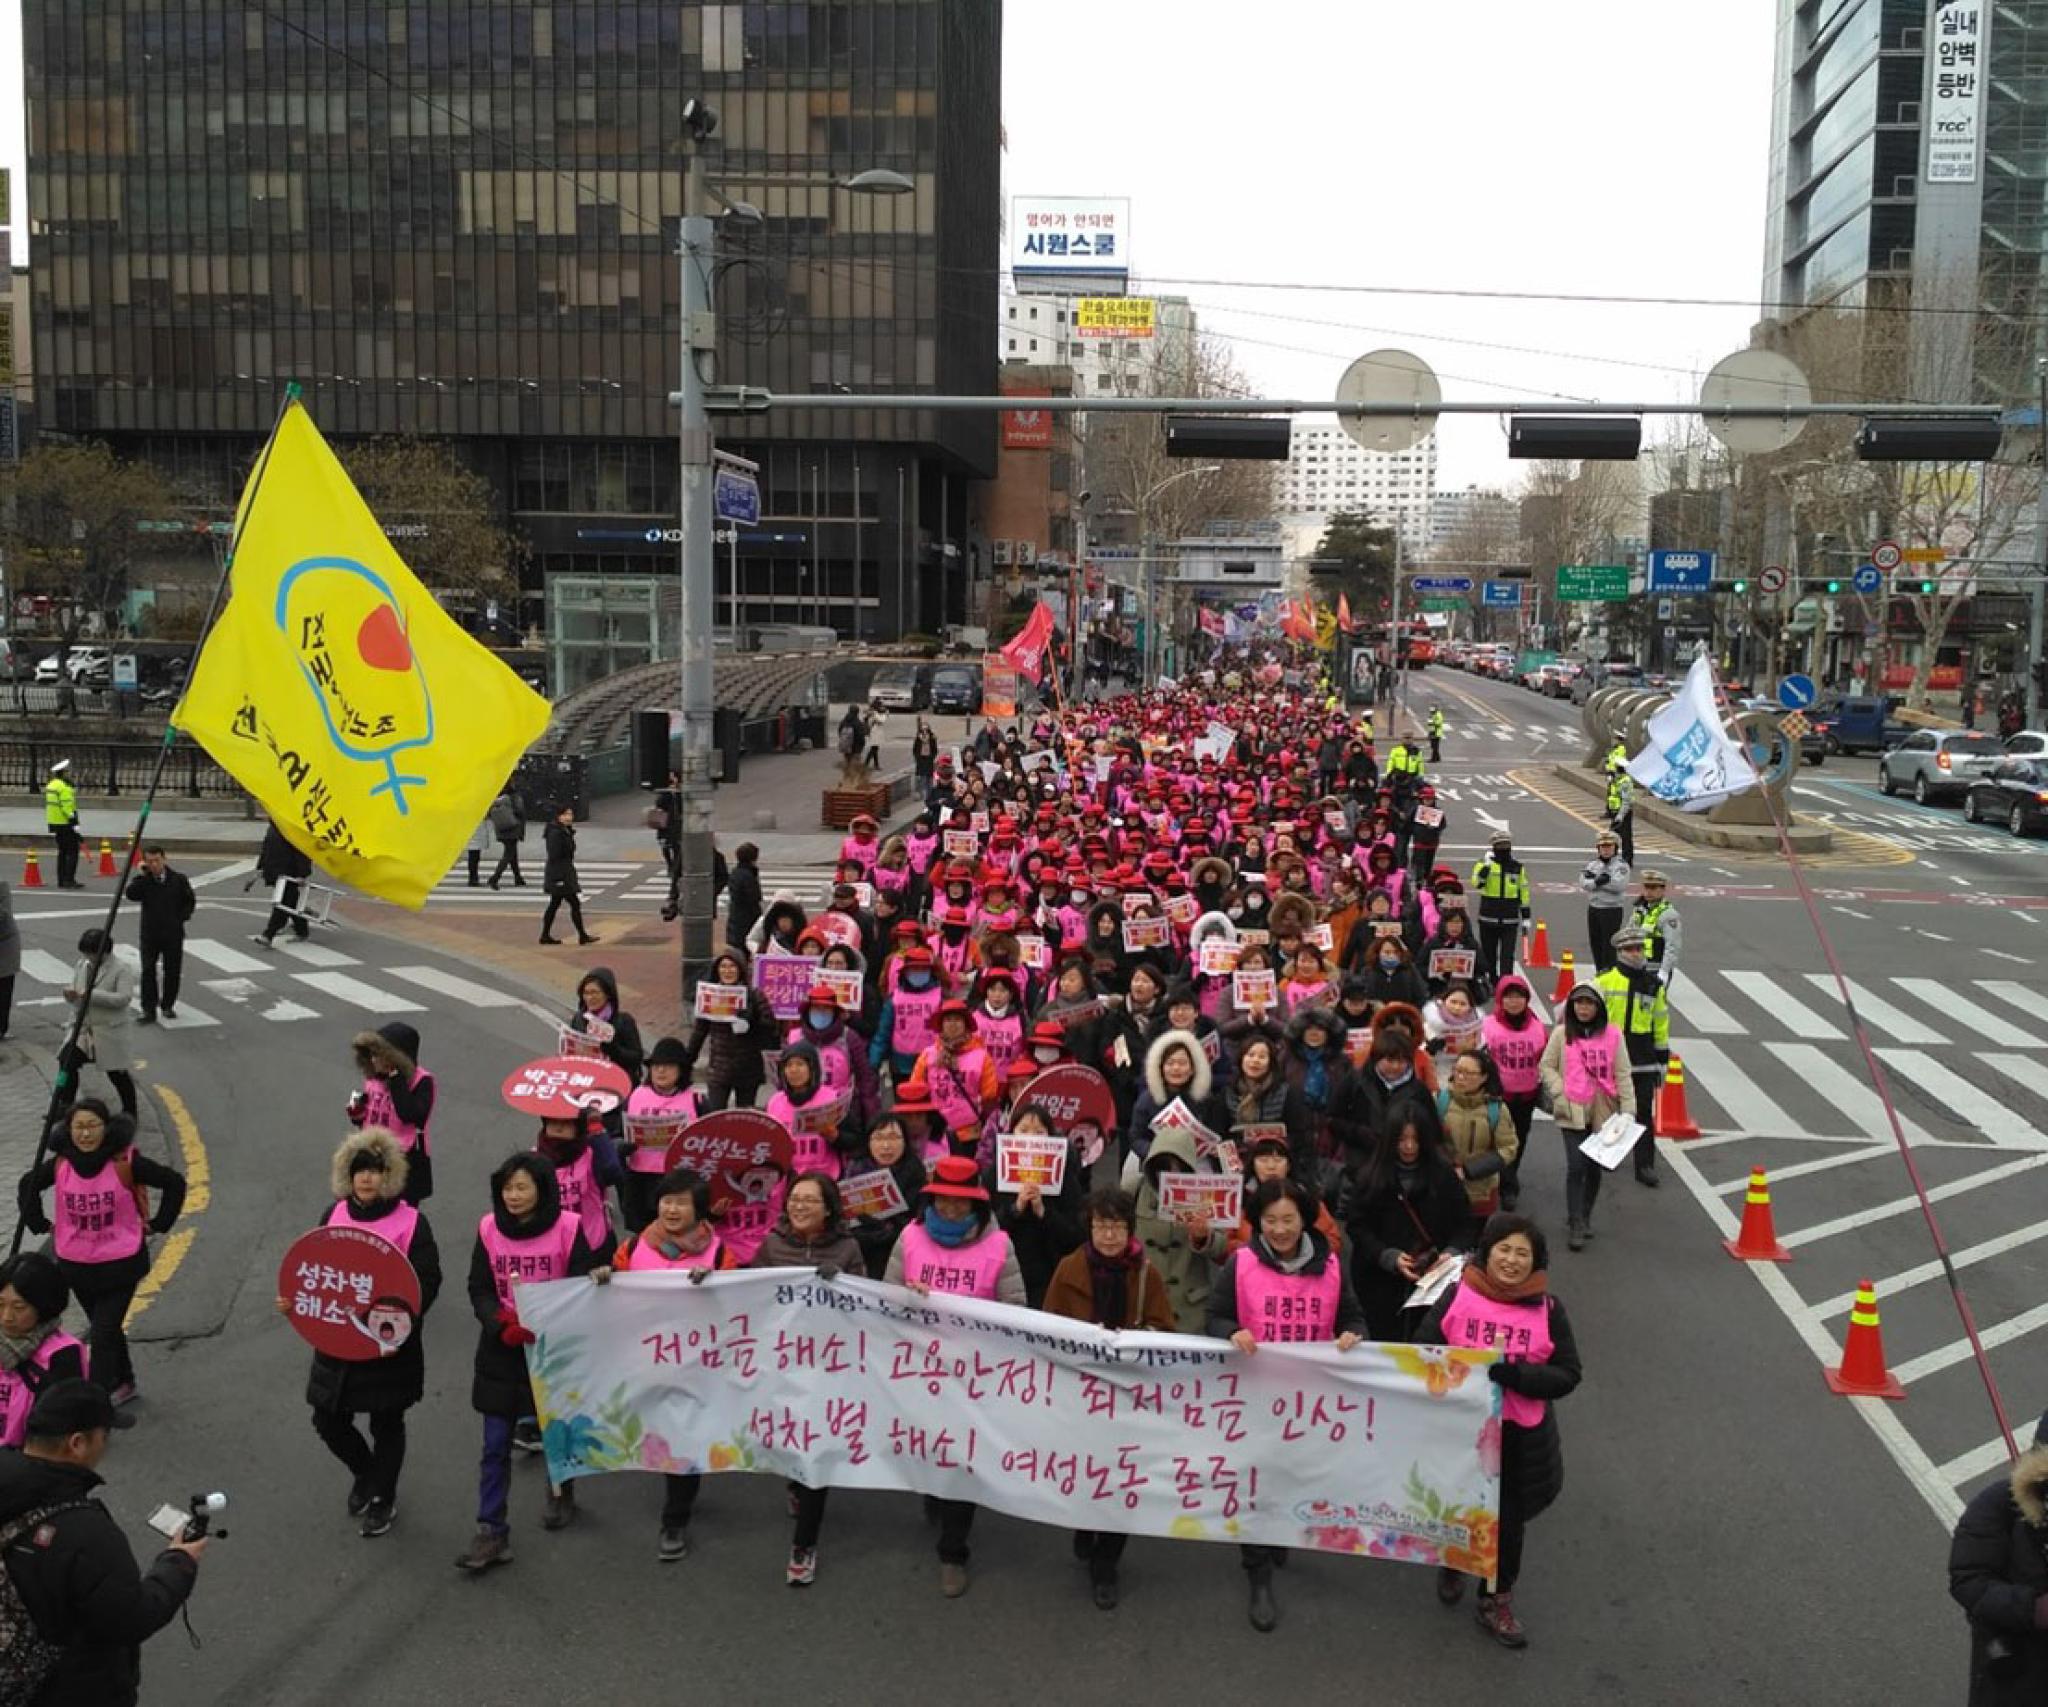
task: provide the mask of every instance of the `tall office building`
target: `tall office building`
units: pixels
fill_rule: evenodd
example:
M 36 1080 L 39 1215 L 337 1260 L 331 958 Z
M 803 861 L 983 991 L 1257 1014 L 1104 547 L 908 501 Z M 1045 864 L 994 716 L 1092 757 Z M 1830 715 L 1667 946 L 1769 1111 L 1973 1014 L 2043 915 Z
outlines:
M 522 615 L 540 620 L 544 585 L 565 574 L 654 581 L 673 576 L 679 314 L 678 222 L 684 208 L 685 100 L 707 100 L 720 122 L 701 156 L 708 183 L 761 218 L 718 222 L 719 382 L 791 390 L 993 392 L 998 252 L 1000 0 L 811 0 L 790 4 L 549 4 L 526 0 L 411 0 L 362 7 L 296 0 L 260 9 L 214 0 L 122 7 L 25 0 L 35 347 L 45 428 L 101 438 L 164 465 L 205 502 L 224 505 L 292 379 L 330 435 L 417 434 L 446 439 L 484 474 L 533 550 Z M 995 465 L 993 416 L 863 411 L 745 417 L 725 423 L 724 446 L 761 461 L 763 521 L 738 540 L 743 615 L 887 636 L 959 619 L 971 565 L 965 488 Z M 872 167 L 908 176 L 910 193 L 870 197 L 839 186 Z
M 1286 463 L 1279 473 L 1277 492 L 1279 510 L 1289 516 L 1324 517 L 1341 513 L 1364 514 L 1399 531 L 1405 552 L 1418 557 L 1428 542 L 1431 505 L 1435 495 L 1437 448 L 1434 433 L 1406 451 L 1390 454 L 1362 448 L 1333 418 L 1310 418 L 1295 421 Z

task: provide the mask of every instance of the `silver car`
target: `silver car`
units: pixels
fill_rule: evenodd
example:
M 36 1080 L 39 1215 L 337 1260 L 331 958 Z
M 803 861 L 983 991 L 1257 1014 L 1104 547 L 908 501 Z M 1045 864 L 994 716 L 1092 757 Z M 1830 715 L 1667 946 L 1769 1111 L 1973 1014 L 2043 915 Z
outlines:
M 1918 803 L 1927 804 L 1939 796 L 1961 796 L 1976 778 L 1985 775 L 2008 756 L 1996 736 L 1971 731 L 1921 729 L 1886 751 L 1878 766 L 1879 789 L 1888 797 L 1905 788 Z

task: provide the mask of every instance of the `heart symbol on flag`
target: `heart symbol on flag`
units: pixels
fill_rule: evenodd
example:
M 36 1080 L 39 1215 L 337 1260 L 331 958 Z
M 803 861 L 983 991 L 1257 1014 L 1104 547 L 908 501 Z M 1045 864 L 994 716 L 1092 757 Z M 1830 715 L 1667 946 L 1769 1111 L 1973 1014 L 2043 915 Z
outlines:
M 414 666 L 412 648 L 393 608 L 387 604 L 381 604 L 364 619 L 358 630 L 357 645 L 359 655 L 371 668 L 397 673 L 408 671 Z

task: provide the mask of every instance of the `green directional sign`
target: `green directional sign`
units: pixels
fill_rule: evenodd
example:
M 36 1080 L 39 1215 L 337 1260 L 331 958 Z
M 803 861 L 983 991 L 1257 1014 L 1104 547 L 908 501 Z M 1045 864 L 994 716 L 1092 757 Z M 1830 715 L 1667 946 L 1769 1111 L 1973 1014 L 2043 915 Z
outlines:
M 1426 613 L 1455 613 L 1469 609 L 1469 602 L 1466 598 L 1452 596 L 1426 597 L 1421 602 L 1421 609 Z
M 1626 565 L 1561 566 L 1558 571 L 1557 596 L 1561 602 L 1622 602 L 1629 597 L 1630 571 Z

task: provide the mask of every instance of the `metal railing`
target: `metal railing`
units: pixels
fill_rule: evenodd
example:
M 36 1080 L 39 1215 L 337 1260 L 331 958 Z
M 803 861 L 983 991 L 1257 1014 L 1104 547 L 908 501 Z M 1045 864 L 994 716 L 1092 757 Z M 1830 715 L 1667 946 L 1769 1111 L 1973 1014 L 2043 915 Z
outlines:
M 0 737 L 0 793 L 16 793 L 40 799 L 52 764 L 62 757 L 71 760 L 69 779 L 80 795 L 139 798 L 147 790 L 158 751 L 157 743 L 103 742 L 90 740 L 14 739 Z M 251 816 L 255 806 L 238 782 L 196 745 L 182 743 L 173 749 L 165 770 L 163 792 L 191 798 L 217 798 L 242 801 Z

